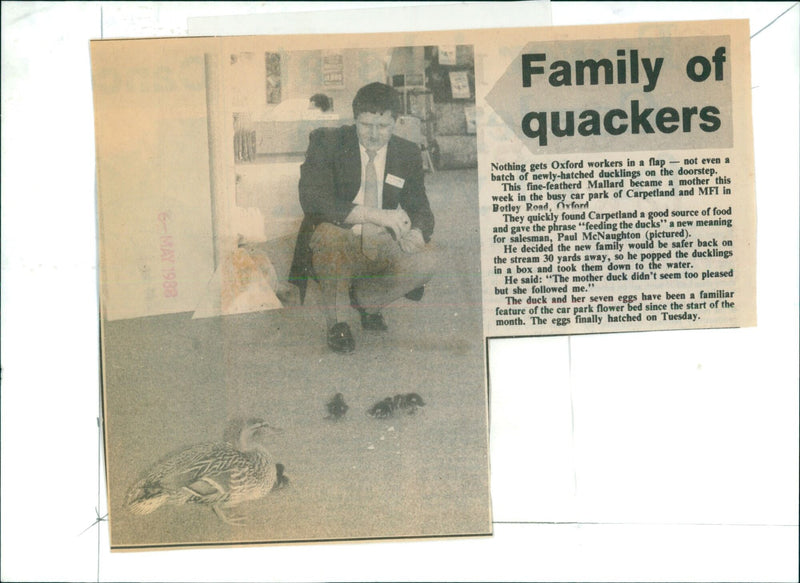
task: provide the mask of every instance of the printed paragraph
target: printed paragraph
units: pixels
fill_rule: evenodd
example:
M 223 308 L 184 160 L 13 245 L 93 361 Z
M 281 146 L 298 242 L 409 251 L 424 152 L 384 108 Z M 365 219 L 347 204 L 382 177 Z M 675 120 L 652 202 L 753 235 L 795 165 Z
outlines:
M 533 163 L 491 163 L 491 281 L 495 298 L 494 325 L 498 327 L 530 327 L 555 326 L 561 328 L 648 322 L 698 322 L 714 311 L 734 309 L 735 220 L 732 203 L 733 185 L 725 170 L 731 159 L 719 155 L 669 160 L 651 156 L 641 159 L 555 160 Z

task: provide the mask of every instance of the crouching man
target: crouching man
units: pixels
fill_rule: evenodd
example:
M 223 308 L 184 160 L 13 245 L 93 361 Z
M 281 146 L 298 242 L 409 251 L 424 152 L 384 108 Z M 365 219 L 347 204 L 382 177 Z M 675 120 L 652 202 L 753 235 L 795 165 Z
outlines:
M 308 278 L 313 278 L 319 283 L 327 322 L 327 344 L 335 352 L 344 353 L 354 351 L 355 343 L 348 321 L 351 309 L 357 310 L 363 330 L 383 331 L 388 328 L 380 309 L 402 296 L 418 301 L 435 270 L 436 253 L 429 243 L 433 234 L 434 220 L 426 193 L 420 149 L 416 144 L 392 135 L 400 106 L 399 94 L 384 83 L 373 83 L 360 88 L 352 103 L 355 126 L 316 129 L 312 132 L 299 183 L 299 199 L 305 215 L 298 235 L 290 278 L 300 289 L 303 299 Z

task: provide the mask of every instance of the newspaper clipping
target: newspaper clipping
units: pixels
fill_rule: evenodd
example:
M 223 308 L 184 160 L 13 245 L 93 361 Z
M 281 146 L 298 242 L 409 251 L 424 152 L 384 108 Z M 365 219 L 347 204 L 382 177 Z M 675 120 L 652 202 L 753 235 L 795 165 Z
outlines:
M 362 35 L 106 40 L 91 43 L 97 155 L 104 419 L 111 544 L 113 549 L 492 534 L 485 337 L 747 326 L 755 324 L 755 217 L 747 23 L 742 20 L 566 28 L 539 28 Z
M 495 74 L 479 86 L 485 105 L 479 118 L 485 325 L 488 336 L 535 335 L 687 328 L 735 327 L 755 324 L 755 214 L 749 86 L 749 29 L 744 21 L 674 25 L 656 24 L 607 28 L 536 31 L 512 60 L 497 55 L 487 69 Z

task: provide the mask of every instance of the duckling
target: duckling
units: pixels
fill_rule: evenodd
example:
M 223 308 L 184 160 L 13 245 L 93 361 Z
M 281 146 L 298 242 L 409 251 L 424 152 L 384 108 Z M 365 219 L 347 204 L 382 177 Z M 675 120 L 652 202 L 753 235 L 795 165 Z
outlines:
M 409 415 L 416 414 L 417 408 L 425 405 L 423 398 L 417 393 L 408 393 L 404 394 L 398 394 L 393 397 L 388 397 L 374 404 L 366 413 L 373 417 L 382 419 L 394 416 L 395 412 L 401 411 Z
M 418 407 L 425 406 L 425 403 L 421 396 L 417 393 L 408 393 L 406 394 L 401 394 L 395 395 L 393 403 L 395 411 L 399 409 L 404 410 L 407 414 L 412 415 L 415 413 Z
M 392 397 L 388 397 L 376 403 L 367 411 L 367 414 L 375 418 L 383 419 L 392 416 L 394 411 L 394 403 Z
M 326 405 L 328 415 L 324 418 L 334 420 L 338 420 L 344 416 L 349 408 L 345 402 L 342 393 L 337 393 Z
M 261 419 L 235 419 L 224 432 L 224 442 L 198 444 L 169 454 L 150 468 L 146 475 L 132 486 L 126 495 L 126 506 L 131 513 L 140 515 L 149 514 L 163 505 L 201 504 L 210 506 L 221 520 L 230 524 L 242 524 L 242 518 L 227 515 L 225 511 L 246 501 L 260 498 L 288 483 L 283 464 L 274 464 L 265 444 L 268 429 L 276 430 Z

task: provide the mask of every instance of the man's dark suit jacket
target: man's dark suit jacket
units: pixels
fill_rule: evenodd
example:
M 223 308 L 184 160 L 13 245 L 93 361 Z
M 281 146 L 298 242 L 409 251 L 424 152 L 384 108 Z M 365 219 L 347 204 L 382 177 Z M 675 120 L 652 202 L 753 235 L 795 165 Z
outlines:
M 305 161 L 302 165 L 299 186 L 299 199 L 305 215 L 297 239 L 289 280 L 300 288 L 301 300 L 304 299 L 308 279 L 313 276 L 309 243 L 315 226 L 324 221 L 343 227 L 349 227 L 345 220 L 355 206 L 353 201 L 359 191 L 361 179 L 361 157 L 356 127 L 352 125 L 338 128 L 318 128 L 311 133 Z M 421 231 L 426 242 L 430 240 L 434 227 L 434 219 L 425 190 L 423 170 L 420 149 L 416 144 L 393 135 L 388 142 L 383 187 L 382 209 L 395 209 L 400 205 L 408 215 L 413 227 Z

